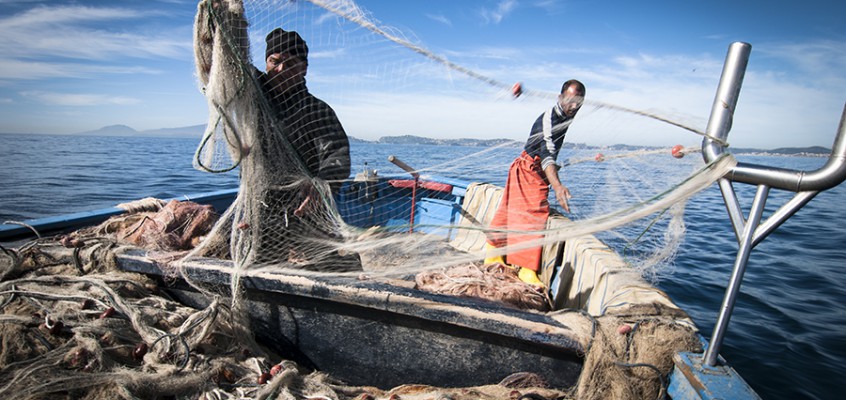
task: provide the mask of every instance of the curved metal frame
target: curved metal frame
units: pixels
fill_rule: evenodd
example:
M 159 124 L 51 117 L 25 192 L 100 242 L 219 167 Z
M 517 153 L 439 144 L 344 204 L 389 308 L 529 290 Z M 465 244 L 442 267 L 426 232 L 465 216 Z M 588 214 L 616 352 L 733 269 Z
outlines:
M 732 313 L 751 251 L 759 243 L 812 199 L 820 192 L 836 186 L 846 180 L 846 105 L 844 109 L 829 159 L 823 167 L 814 171 L 801 171 L 744 163 L 740 163 L 720 180 L 719 184 L 739 245 L 737 257 L 710 343 L 704 357 L 704 364 L 711 366 L 716 365 L 720 348 Z M 702 147 L 703 156 L 706 162 L 712 162 L 725 151 L 726 139 L 731 128 L 733 117 L 751 50 L 751 44 L 736 41 L 730 45 L 715 98 Z M 796 195 L 777 210 L 765 221 L 761 222 L 764 207 L 771 188 L 793 191 Z M 731 182 L 759 185 L 747 219 L 744 215 Z

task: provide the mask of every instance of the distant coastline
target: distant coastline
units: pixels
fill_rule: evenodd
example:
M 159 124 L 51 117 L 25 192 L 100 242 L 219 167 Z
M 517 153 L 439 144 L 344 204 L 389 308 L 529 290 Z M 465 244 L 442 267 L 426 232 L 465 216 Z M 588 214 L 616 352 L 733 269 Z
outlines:
M 509 139 L 479 139 L 469 138 L 445 139 L 431 138 L 411 135 L 384 136 L 376 140 L 365 140 L 350 136 L 350 143 L 367 143 L 380 144 L 407 145 L 463 146 L 476 147 L 510 146 L 519 147 L 524 143 Z M 111 125 L 96 130 L 74 133 L 69 135 L 86 136 L 141 137 L 178 138 L 192 138 L 199 139 L 205 131 L 206 124 L 175 128 L 167 128 L 139 131 L 125 125 Z M 747 155 L 774 155 L 820 157 L 831 155 L 831 149 L 820 146 L 800 147 L 802 148 L 791 147 L 771 149 L 741 148 L 730 148 L 731 153 Z M 618 144 L 607 146 L 596 146 L 579 143 L 571 143 L 567 142 L 564 147 L 569 149 L 586 150 L 621 151 L 633 151 L 647 149 L 657 149 L 660 147 L 648 146 L 637 146 L 622 144 Z

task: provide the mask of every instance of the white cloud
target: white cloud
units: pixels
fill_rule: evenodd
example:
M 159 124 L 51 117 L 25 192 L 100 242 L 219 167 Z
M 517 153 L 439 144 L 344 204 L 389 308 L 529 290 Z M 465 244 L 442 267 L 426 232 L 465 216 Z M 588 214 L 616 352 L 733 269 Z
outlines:
M 128 9 L 106 8 L 100 8 L 81 6 L 58 6 L 54 7 L 42 6 L 37 6 L 25 12 L 0 20 L 0 29 L 27 29 L 35 26 L 58 25 L 65 25 L 72 24 L 76 22 L 110 20 L 132 18 L 137 18 L 139 13 Z
M 842 87 L 846 86 L 846 76 L 842 73 L 846 67 L 846 46 L 843 41 L 836 41 L 827 39 L 807 42 L 779 43 L 772 43 L 753 46 L 753 54 L 757 57 L 761 57 L 766 61 L 776 60 L 784 63 L 788 66 L 796 69 L 802 74 L 814 78 L 802 83 L 806 85 L 812 85 L 822 87 L 838 86 Z
M 512 49 L 516 61 L 512 63 L 493 57 L 467 57 L 474 72 L 503 81 L 527 79 L 523 87 L 549 94 L 556 90 L 564 78 L 576 77 L 588 85 L 588 100 L 567 140 L 603 145 L 619 143 L 665 146 L 677 145 L 698 146 L 702 137 L 683 128 L 622 110 L 631 109 L 643 114 L 651 114 L 696 131 L 705 132 L 724 61 L 723 55 L 698 54 L 667 54 L 644 52 L 636 54 L 591 54 L 589 60 L 578 58 L 569 63 L 551 62 L 539 63 L 530 58 L 519 56 L 520 49 Z M 508 101 L 508 93 L 484 96 L 484 91 L 506 90 L 494 89 L 454 71 L 406 65 L 409 70 L 424 70 L 428 86 L 421 90 L 387 95 L 355 92 L 353 103 L 338 102 L 336 109 L 354 136 L 372 138 L 389 135 L 408 134 L 435 137 L 505 137 L 523 141 L 532 120 L 551 103 L 548 99 L 521 98 L 516 101 Z M 806 83 L 816 78 L 813 74 L 785 71 L 764 63 L 758 63 L 755 56 L 748 67 L 729 142 L 734 147 L 773 148 L 777 147 L 830 146 L 842 106 L 843 84 L 826 87 Z M 817 75 L 843 70 L 838 57 L 818 57 L 826 62 L 812 63 L 807 59 L 803 70 L 817 71 Z M 445 89 L 447 84 L 465 97 Z M 805 46 L 808 50 L 819 51 L 817 46 Z M 475 87 L 462 85 L 468 81 L 476 83 Z M 416 74 L 402 75 L 410 79 Z
M 505 60 L 513 60 L 518 57 L 522 57 L 525 50 L 507 47 L 485 46 L 466 50 L 458 50 L 445 52 L 447 55 L 465 60 L 469 60 L 480 61 L 480 59 Z
M 100 94 L 75 94 L 39 91 L 29 91 L 20 93 L 24 97 L 30 98 L 47 105 L 68 106 L 90 106 L 113 105 L 135 105 L 141 103 L 141 100 L 129 97 L 117 96 L 111 96 Z
M 183 58 L 190 54 L 191 45 L 190 40 L 174 40 L 171 32 L 159 32 L 148 35 L 141 34 L 121 29 L 117 21 L 139 20 L 159 14 L 155 12 L 142 12 L 121 8 L 103 8 L 79 6 L 61 6 L 51 7 L 39 6 L 22 13 L 0 18 L 0 54 L 7 58 L 52 60 L 70 58 L 93 60 L 133 58 Z
M 498 24 L 507 16 L 517 8 L 518 4 L 517 0 L 503 0 L 498 3 L 496 7 L 492 9 L 481 9 L 480 14 L 486 23 Z
M 532 5 L 539 8 L 543 9 L 550 13 L 556 13 L 561 11 L 560 0 L 536 0 Z
M 74 63 L 50 63 L 42 61 L 14 60 L 4 59 L 0 59 L 0 79 L 29 80 L 36 80 L 50 78 L 93 78 L 101 74 L 142 74 L 153 75 L 163 73 L 159 70 L 145 67 L 131 67 L 100 65 L 94 65 Z
M 474 99 L 452 95 L 445 95 L 420 93 L 412 96 L 401 94 L 378 92 L 380 93 L 360 93 L 355 101 L 332 103 L 349 134 L 361 138 L 374 139 L 384 136 L 392 136 L 408 134 L 428 137 L 449 138 L 511 138 L 521 140 L 527 137 L 531 124 L 544 107 L 545 102 L 530 99 L 526 101 L 503 98 L 499 99 L 481 96 Z
M 451 20 L 442 14 L 426 14 L 426 17 L 434 21 L 444 25 L 451 26 L 452 26 L 452 24 Z

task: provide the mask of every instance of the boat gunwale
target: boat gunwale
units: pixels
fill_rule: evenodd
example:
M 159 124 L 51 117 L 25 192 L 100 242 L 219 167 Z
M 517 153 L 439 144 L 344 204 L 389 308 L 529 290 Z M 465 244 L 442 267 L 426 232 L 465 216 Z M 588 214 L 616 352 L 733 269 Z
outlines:
M 482 299 L 455 296 L 428 292 L 401 285 L 393 284 L 397 281 L 377 278 L 361 279 L 348 276 L 314 275 L 298 274 L 291 269 L 282 274 L 247 270 L 240 274 L 242 287 L 250 291 L 257 291 L 272 295 L 286 295 L 330 302 L 396 314 L 517 339 L 537 345 L 583 354 L 584 347 L 578 331 L 543 313 L 515 308 Z M 206 258 L 195 258 L 182 264 L 182 272 L 190 279 L 197 279 L 202 283 L 228 287 L 232 273 L 231 261 Z M 122 250 L 116 257 L 119 267 L 123 270 L 161 277 L 166 283 L 167 274 L 159 263 L 149 258 L 146 251 L 139 249 Z

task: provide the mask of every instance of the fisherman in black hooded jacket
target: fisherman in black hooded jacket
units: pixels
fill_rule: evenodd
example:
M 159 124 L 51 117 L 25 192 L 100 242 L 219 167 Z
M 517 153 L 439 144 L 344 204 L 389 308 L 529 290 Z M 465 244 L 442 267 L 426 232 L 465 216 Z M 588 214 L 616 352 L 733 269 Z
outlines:
M 342 181 L 350 177 L 350 168 L 349 141 L 344 129 L 332 108 L 326 103 L 312 95 L 307 88 L 305 78 L 308 66 L 308 47 L 298 33 L 277 28 L 267 35 L 266 64 L 266 73 L 260 75 L 259 79 L 275 114 L 288 140 L 292 144 L 308 171 L 312 176 L 327 180 L 336 195 Z
M 276 226 L 274 230 L 261 233 L 261 242 L 278 243 L 270 246 L 260 245 L 258 262 L 288 261 L 291 266 L 310 270 L 329 271 L 346 271 L 361 270 L 360 256 L 354 253 L 341 254 L 334 245 L 344 242 L 338 224 L 329 216 L 338 214 L 329 209 L 335 205 L 330 197 L 338 195 L 343 182 L 351 175 L 349 141 L 344 129 L 332 108 L 309 92 L 305 80 L 308 64 L 308 47 L 298 33 L 277 28 L 266 36 L 266 72 L 255 71 L 274 118 L 267 126 L 263 126 L 262 145 L 269 158 L 282 157 L 268 161 L 267 167 L 278 171 L 263 203 L 266 217 L 275 221 L 267 225 Z M 320 190 L 320 179 L 328 183 L 330 194 Z

